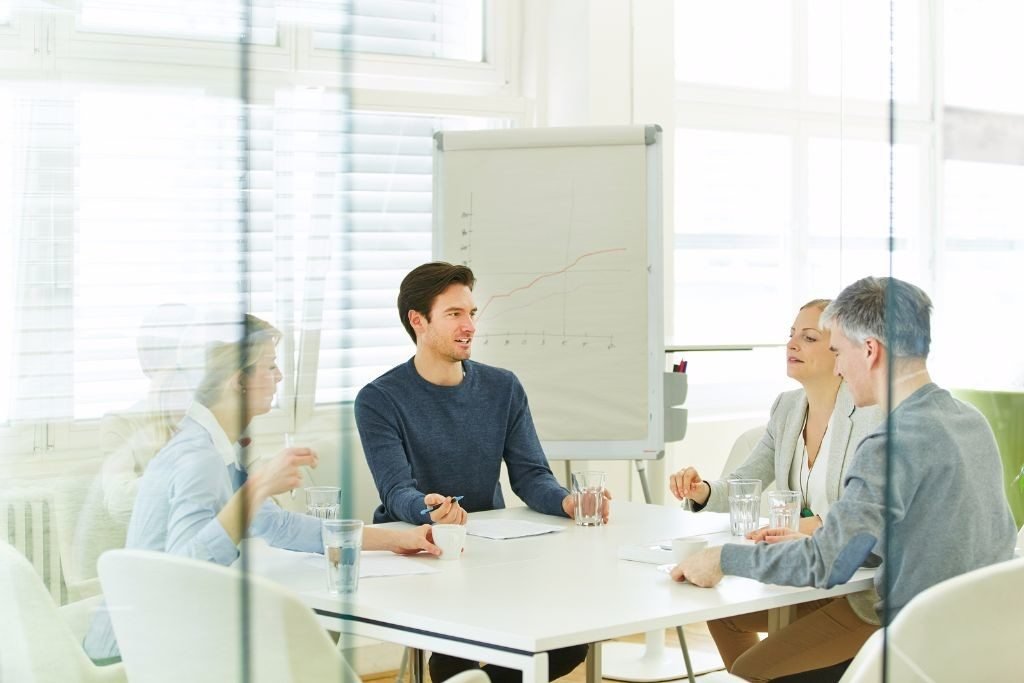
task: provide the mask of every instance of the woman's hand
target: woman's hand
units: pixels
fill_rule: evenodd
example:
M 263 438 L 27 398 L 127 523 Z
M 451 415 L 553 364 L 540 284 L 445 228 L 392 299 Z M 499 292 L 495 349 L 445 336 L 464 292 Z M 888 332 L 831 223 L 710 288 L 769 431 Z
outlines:
M 804 534 L 811 535 L 819 528 L 823 527 L 823 520 L 817 515 L 813 515 L 809 517 L 801 517 L 799 524 L 799 531 Z
M 426 524 L 412 528 L 399 530 L 370 527 L 364 528 L 364 550 L 389 550 L 394 553 L 402 555 L 409 555 L 424 552 L 434 555 L 440 555 L 441 551 L 433 542 L 431 525 Z
M 669 486 L 672 493 L 678 500 L 689 499 L 701 505 L 705 505 L 710 495 L 710 485 L 703 481 L 694 467 L 688 467 L 670 475 Z
M 758 542 L 776 543 L 795 540 L 809 537 L 809 535 L 804 533 L 787 528 L 771 528 L 765 527 L 746 534 L 746 538 Z
M 252 502 L 258 506 L 267 498 L 300 487 L 302 483 L 301 467 L 315 468 L 318 463 L 318 455 L 313 449 L 305 447 L 290 447 L 284 449 L 274 457 L 249 474 L 247 482 L 253 495 Z

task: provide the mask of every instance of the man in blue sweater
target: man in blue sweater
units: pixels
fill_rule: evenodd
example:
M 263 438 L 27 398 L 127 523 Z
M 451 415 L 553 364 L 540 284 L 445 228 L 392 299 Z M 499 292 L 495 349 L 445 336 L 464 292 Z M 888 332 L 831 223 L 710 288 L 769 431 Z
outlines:
M 830 328 L 832 348 L 836 355 L 835 372 L 843 376 L 858 407 L 878 404 L 889 408 L 889 419 L 862 441 L 847 472 L 843 492 L 823 525 L 811 537 L 779 528 L 755 532 L 756 545 L 727 544 L 690 557 L 672 571 L 673 578 L 708 587 L 717 584 L 725 574 L 748 577 L 771 584 L 829 587 L 846 582 L 864 563 L 881 564 L 874 581 L 881 601 L 866 608 L 850 602 L 857 618 L 874 625 L 888 624 L 913 597 L 941 581 L 1012 557 L 1016 530 L 1003 488 L 1001 460 L 991 429 L 982 414 L 932 383 L 926 365 L 931 340 L 930 325 L 931 302 L 926 294 L 914 285 L 892 278 L 868 277 L 849 286 L 825 309 L 820 322 Z M 811 663 L 818 680 L 838 679 L 848 662 L 815 659 L 812 652 L 776 652 L 770 657 L 756 651 L 774 647 L 774 642 L 803 643 L 803 649 L 829 650 L 826 644 L 810 649 L 806 645 L 822 634 L 802 638 L 785 635 L 790 629 L 802 636 L 800 619 L 745 653 L 734 664 L 733 672 L 750 681 L 767 681 L 789 672 L 779 668 L 797 656 Z M 747 658 L 760 664 L 745 669 Z
M 524 389 L 512 372 L 470 361 L 477 309 L 471 292 L 476 280 L 470 268 L 435 261 L 415 268 L 403 279 L 398 298 L 399 317 L 416 346 L 415 356 L 364 386 L 355 400 L 355 416 L 365 455 L 382 502 L 374 513 L 374 522 L 404 521 L 415 525 L 424 521 L 423 508 L 440 506 L 428 514 L 432 522 L 465 524 L 468 512 L 505 508 L 499 477 L 502 462 L 506 463 L 512 490 L 534 510 L 547 514 L 573 517 L 575 499 L 554 478 L 536 435 Z M 586 645 L 549 652 L 549 674 L 551 681 L 571 671 L 586 657 Z M 431 679 L 438 682 L 479 664 L 447 655 L 433 654 L 429 662 Z M 487 664 L 484 668 L 494 683 L 519 682 L 520 672 Z M 607 499 L 603 512 L 607 522 Z

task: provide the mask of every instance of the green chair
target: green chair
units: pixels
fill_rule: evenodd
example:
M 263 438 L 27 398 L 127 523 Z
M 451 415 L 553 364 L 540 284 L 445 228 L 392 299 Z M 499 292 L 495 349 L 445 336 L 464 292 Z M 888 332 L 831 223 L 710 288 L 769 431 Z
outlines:
M 954 389 L 951 393 L 956 397 L 976 407 L 987 419 L 994 433 L 1003 463 L 1004 487 L 1018 529 L 1024 526 L 1024 440 L 1024 392 L 998 391 L 971 389 Z

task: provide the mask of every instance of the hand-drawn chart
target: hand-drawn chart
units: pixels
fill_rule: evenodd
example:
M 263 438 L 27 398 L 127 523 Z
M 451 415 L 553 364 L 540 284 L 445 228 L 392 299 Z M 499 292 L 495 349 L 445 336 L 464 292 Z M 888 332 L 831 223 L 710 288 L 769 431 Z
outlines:
M 470 266 L 478 278 L 474 296 L 479 310 L 472 359 L 513 370 L 525 386 L 538 432 L 550 453 L 549 442 L 644 442 L 651 428 L 651 348 L 657 348 L 656 381 L 660 384 L 662 353 L 660 290 L 652 320 L 651 269 L 655 252 L 660 272 L 661 244 L 649 245 L 651 229 L 648 146 L 641 139 L 634 144 L 449 149 L 450 134 L 444 134 L 443 164 L 435 161 L 435 256 Z M 617 457 L 644 457 L 631 452 Z M 656 233 L 660 241 L 660 214 Z

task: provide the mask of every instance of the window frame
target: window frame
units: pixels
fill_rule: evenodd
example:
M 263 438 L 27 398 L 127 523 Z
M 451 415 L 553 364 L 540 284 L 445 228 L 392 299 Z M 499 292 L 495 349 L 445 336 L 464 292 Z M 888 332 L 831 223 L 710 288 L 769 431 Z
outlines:
M 277 46 L 252 45 L 248 88 L 249 102 L 273 107 L 275 92 L 284 87 L 346 88 L 350 107 L 437 116 L 493 116 L 512 119 L 517 126 L 532 118 L 532 104 L 520 96 L 518 43 L 513 38 L 519 30 L 520 8 L 509 0 L 488 0 L 485 10 L 485 62 L 475 63 L 384 55 L 362 55 L 351 62 L 353 73 L 343 73 L 340 55 L 324 55 L 329 51 L 312 49 L 312 28 L 279 24 Z M 213 94 L 235 97 L 239 95 L 238 42 L 106 33 L 78 30 L 73 13 L 53 15 L 15 12 L 11 23 L 0 27 L 0 56 L 6 48 L 5 36 L 16 42 L 9 50 L 20 57 L 17 63 L 5 62 L 0 73 L 44 82 L 60 78 L 82 86 L 153 85 L 192 87 Z M 100 418 L 70 418 L 28 423 L 16 421 L 0 425 L 0 446 L 13 457 L 62 457 L 71 451 L 96 452 Z M 314 379 L 303 373 L 302 359 L 298 358 L 279 389 L 278 406 L 252 423 L 256 434 L 290 432 L 313 417 L 343 415 L 346 403 L 315 403 Z M 280 353 L 285 353 L 290 340 L 283 340 Z M 301 338 L 294 339 L 295 349 L 303 348 Z

